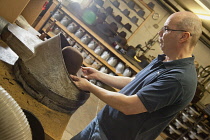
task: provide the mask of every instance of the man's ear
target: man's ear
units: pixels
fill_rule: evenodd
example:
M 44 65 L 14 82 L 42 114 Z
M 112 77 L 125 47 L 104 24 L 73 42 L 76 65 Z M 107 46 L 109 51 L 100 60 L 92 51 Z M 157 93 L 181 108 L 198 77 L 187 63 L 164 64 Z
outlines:
M 181 38 L 180 39 L 180 43 L 187 41 L 190 37 L 190 33 L 188 32 L 183 32 Z

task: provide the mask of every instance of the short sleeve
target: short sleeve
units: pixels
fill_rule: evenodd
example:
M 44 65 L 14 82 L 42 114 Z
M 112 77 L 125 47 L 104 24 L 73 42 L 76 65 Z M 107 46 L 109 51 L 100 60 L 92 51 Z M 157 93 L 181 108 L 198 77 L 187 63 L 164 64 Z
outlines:
M 157 81 L 150 84 L 144 87 L 137 92 L 137 94 L 140 99 L 148 111 L 148 112 L 152 112 L 156 110 L 160 109 L 166 106 L 171 105 L 177 102 L 181 99 L 182 89 L 180 82 L 176 79 L 171 77 L 163 78 L 164 77 L 160 78 Z

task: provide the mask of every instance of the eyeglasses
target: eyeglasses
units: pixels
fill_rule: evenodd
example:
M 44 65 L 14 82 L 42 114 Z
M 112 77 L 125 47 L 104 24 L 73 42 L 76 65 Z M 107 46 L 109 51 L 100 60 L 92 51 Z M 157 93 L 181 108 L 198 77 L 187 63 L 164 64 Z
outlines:
M 169 31 L 177 31 L 186 32 L 190 33 L 190 36 L 192 36 L 192 34 L 190 32 L 183 30 L 179 30 L 169 29 L 167 28 L 169 27 L 166 26 L 162 27 L 161 31 L 165 32 L 166 30 Z

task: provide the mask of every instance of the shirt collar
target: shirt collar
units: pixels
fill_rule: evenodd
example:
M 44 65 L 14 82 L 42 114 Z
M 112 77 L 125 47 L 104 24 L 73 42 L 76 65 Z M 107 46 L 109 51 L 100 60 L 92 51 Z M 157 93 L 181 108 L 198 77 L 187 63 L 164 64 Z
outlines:
M 193 64 L 194 66 L 194 60 L 195 58 L 193 54 L 192 57 L 185 58 L 171 61 L 167 62 L 162 62 L 165 67 L 167 68 L 171 68 L 179 66 L 183 66 L 187 64 Z M 158 61 L 163 61 L 164 60 L 166 55 L 164 54 L 160 55 L 158 55 Z

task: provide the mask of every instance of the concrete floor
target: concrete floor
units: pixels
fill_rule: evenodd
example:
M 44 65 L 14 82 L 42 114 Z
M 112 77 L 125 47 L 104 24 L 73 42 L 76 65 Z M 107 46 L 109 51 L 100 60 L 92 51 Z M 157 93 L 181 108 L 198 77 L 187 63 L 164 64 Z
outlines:
M 91 94 L 90 98 L 88 99 L 86 103 L 82 106 L 72 115 L 68 124 L 65 132 L 64 132 L 62 140 L 69 140 L 70 138 L 78 133 L 88 125 L 89 123 L 96 115 L 105 104 L 96 97 L 95 95 Z

